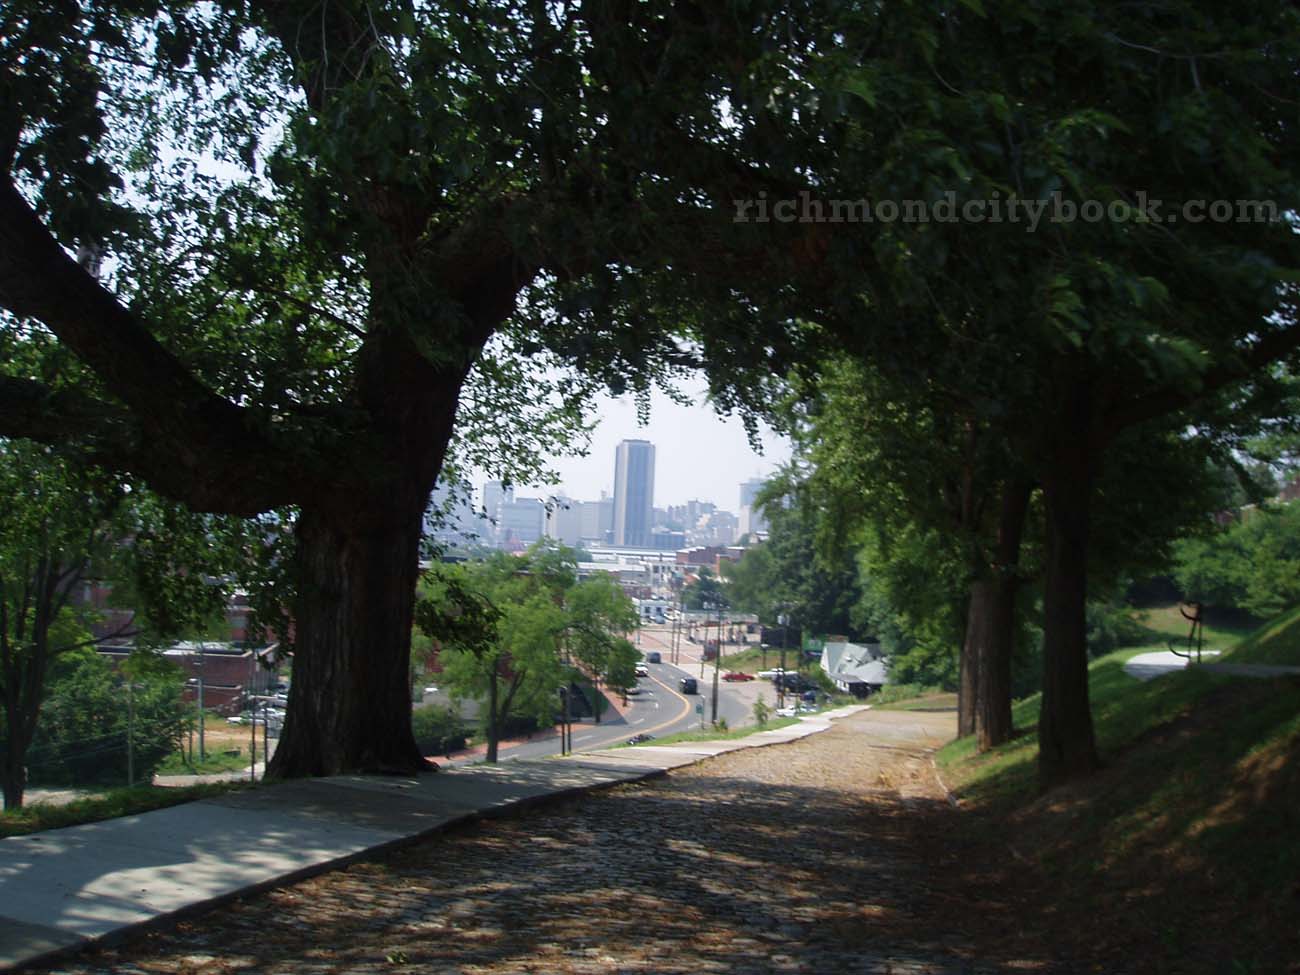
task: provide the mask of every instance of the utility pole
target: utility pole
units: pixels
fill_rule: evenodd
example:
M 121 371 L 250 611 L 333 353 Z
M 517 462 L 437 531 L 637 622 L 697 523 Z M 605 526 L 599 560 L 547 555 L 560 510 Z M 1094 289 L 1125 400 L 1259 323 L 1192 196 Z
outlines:
M 714 660 L 714 670 L 712 690 L 712 720 L 715 727 L 718 723 L 718 710 L 719 678 L 722 644 L 723 610 L 723 603 L 719 599 L 718 606 L 718 635 L 717 650 Z
M 255 664 L 256 654 L 250 651 L 249 673 L 246 697 L 249 706 L 251 735 L 250 740 L 250 782 L 255 781 L 256 750 L 256 711 L 258 702 L 252 692 L 255 679 Z M 265 719 L 265 705 L 263 705 L 263 714 Z
M 134 787 L 134 777 L 134 719 L 133 686 L 129 679 L 126 685 L 128 704 L 127 759 L 128 787 Z
M 250 697 L 249 701 L 250 707 L 250 782 L 255 781 L 256 750 L 257 741 L 256 728 L 257 702 Z M 266 712 L 265 705 L 263 703 L 262 708 L 264 720 Z
M 678 604 L 677 627 L 674 643 L 674 664 L 680 663 L 681 644 L 682 640 L 684 623 L 684 600 L 679 589 L 678 598 Z
M 670 660 L 674 665 L 678 662 L 677 653 L 677 636 L 680 619 L 680 612 L 676 613 L 672 622 L 672 627 L 670 633 Z
M 206 760 L 205 741 L 204 679 L 205 641 L 199 641 L 199 661 L 198 692 L 197 696 L 199 717 L 199 759 L 201 763 Z
M 567 749 L 566 754 L 572 754 L 573 748 L 572 725 L 572 710 L 571 706 L 572 686 L 571 683 L 566 686 L 565 693 L 565 721 L 564 725 L 567 738 Z
M 785 670 L 786 658 L 786 647 L 788 640 L 788 626 L 789 618 L 787 614 L 783 613 L 778 616 L 778 622 L 782 630 L 781 656 L 780 671 L 777 682 L 778 688 L 778 710 L 785 707 L 786 674 Z
M 710 602 L 703 602 L 702 607 L 706 613 L 706 617 L 702 624 L 703 628 L 703 633 L 700 656 L 700 681 L 704 679 L 705 664 L 706 660 L 708 645 L 708 623 L 707 614 L 712 607 Z

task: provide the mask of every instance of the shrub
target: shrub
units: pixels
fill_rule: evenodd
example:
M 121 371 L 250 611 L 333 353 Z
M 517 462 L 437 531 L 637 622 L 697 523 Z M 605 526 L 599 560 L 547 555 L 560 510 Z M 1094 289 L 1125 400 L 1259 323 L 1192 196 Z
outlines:
M 421 751 L 426 754 L 444 754 L 464 748 L 466 744 L 466 732 L 460 716 L 450 708 L 427 707 L 414 709 L 412 716 L 412 724 L 415 740 Z
M 83 657 L 49 689 L 27 759 L 31 784 L 70 785 L 119 784 L 127 781 L 127 747 L 129 726 L 136 779 L 147 783 L 168 755 L 179 749 L 188 715 L 182 699 L 183 684 L 179 672 L 159 671 L 133 679 L 130 705 L 123 677 L 95 653 Z

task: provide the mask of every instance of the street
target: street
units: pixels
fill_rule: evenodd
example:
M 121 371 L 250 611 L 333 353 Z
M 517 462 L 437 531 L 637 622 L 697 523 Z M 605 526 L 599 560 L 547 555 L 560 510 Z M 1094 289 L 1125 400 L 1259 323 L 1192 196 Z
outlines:
M 641 628 L 636 644 L 644 656 L 657 651 L 661 656 L 661 663 L 645 663 L 650 676 L 640 679 L 638 693 L 628 695 L 626 708 L 604 714 L 598 724 L 589 718 L 573 724 L 573 750 L 589 751 L 627 740 L 638 734 L 649 734 L 658 738 L 679 732 L 699 730 L 711 724 L 714 669 L 712 662 L 701 662 L 702 646 L 687 641 L 683 633 L 678 639 L 678 665 L 672 663 L 672 625 L 652 625 Z M 760 680 L 732 683 L 721 681 L 718 674 L 718 713 L 731 729 L 753 723 L 753 705 L 760 695 L 775 709 L 776 693 L 772 683 Z M 534 758 L 561 752 L 558 732 L 549 729 L 529 740 L 501 745 L 499 759 Z M 680 694 L 679 680 L 691 676 L 699 682 L 697 695 Z M 453 759 L 453 764 L 480 760 L 476 758 Z

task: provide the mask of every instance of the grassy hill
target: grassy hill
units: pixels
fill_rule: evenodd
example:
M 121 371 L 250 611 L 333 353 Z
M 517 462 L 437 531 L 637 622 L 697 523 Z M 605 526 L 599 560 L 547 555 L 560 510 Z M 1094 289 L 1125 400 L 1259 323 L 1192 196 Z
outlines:
M 1039 796 L 1035 782 L 1037 696 L 1016 703 L 1015 717 L 1020 739 L 982 756 L 966 741 L 951 744 L 936 757 L 944 778 L 967 808 L 954 862 L 969 871 L 971 887 L 1023 907 L 1042 923 L 1021 924 L 1020 936 L 1046 938 L 1066 956 L 1112 959 L 1118 971 L 1259 973 L 1300 971 L 1291 964 L 1300 957 L 1300 678 L 1248 679 L 1215 675 L 1195 668 L 1141 683 L 1123 673 L 1123 661 L 1146 647 L 1117 652 L 1092 663 L 1090 687 L 1103 771 L 1089 780 Z M 1264 624 L 1221 659 L 1300 664 L 1300 609 Z
M 1283 665 L 1300 665 L 1300 606 L 1281 614 L 1258 628 L 1233 648 L 1221 659 L 1235 663 L 1253 663 Z
M 1180 650 L 1185 648 L 1190 624 L 1182 615 L 1178 603 L 1166 603 L 1134 610 L 1133 615 L 1137 636 L 1125 649 L 1164 650 L 1171 643 Z M 1243 615 L 1233 615 L 1210 612 L 1204 624 L 1204 649 L 1225 651 L 1253 633 L 1259 622 Z

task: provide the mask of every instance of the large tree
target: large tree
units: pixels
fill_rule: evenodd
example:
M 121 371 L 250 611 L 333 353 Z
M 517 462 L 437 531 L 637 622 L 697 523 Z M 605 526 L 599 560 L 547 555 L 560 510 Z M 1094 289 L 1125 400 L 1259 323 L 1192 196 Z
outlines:
M 1300 31 L 1294 6 L 1270 1 L 1230 9 L 1200 0 L 1137 6 L 1009 2 L 901 5 L 843 12 L 840 32 L 825 44 L 812 85 L 819 96 L 775 130 L 804 152 L 822 229 L 814 275 L 791 274 L 821 332 L 808 359 L 822 360 L 827 344 L 885 372 L 898 383 L 940 384 L 960 410 L 994 433 L 1043 492 L 1046 523 L 1044 689 L 1039 736 L 1041 780 L 1048 785 L 1095 768 L 1098 762 L 1088 701 L 1085 612 L 1093 519 L 1104 461 L 1126 434 L 1229 387 L 1268 385 L 1266 367 L 1300 346 L 1295 314 L 1298 127 L 1291 92 L 1300 62 Z
M 525 289 L 535 287 L 531 335 L 512 348 L 533 351 L 548 343 L 617 381 L 644 388 L 650 371 L 691 358 L 646 322 L 586 314 L 615 305 L 631 268 L 659 278 L 658 296 L 690 295 L 690 276 L 672 257 L 687 254 L 708 286 L 682 306 L 731 297 L 717 282 L 728 215 L 708 204 L 742 186 L 753 193 L 767 178 L 747 165 L 748 135 L 726 113 L 738 77 L 752 99 L 786 70 L 769 53 L 796 41 L 796 27 L 784 16 L 690 4 L 475 2 L 418 5 L 347 0 L 178 5 L 54 5 L 17 0 L 0 10 L 0 306 L 12 313 L 5 327 L 47 329 L 94 374 L 90 382 L 10 368 L 0 378 L 0 434 L 54 441 L 76 438 L 103 464 L 130 472 L 196 510 L 246 515 L 278 509 L 293 516 L 295 678 L 283 737 L 268 773 L 283 776 L 423 767 L 411 735 L 406 683 L 421 518 L 447 452 L 468 374 L 510 320 Z M 549 313 L 542 291 L 567 284 L 566 303 Z
M 635 684 L 635 663 L 639 655 L 623 634 L 638 623 L 634 605 L 613 579 L 602 574 L 578 582 L 573 550 L 540 542 L 521 557 L 497 553 L 483 561 L 437 566 L 425 575 L 415 613 L 418 627 L 439 642 L 438 660 L 446 684 L 457 697 L 478 699 L 483 706 L 487 736 L 487 761 L 496 762 L 500 733 L 512 715 L 550 723 L 577 676 L 584 671 L 591 680 L 604 679 L 617 690 Z

